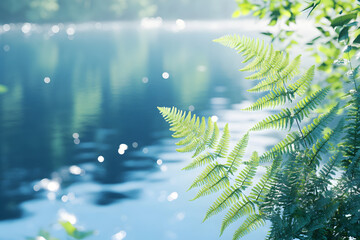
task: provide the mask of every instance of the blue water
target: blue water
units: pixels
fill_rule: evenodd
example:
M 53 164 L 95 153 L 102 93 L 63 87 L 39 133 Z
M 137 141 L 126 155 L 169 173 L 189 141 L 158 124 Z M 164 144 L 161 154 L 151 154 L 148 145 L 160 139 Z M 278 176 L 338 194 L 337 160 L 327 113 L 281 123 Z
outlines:
M 197 172 L 183 172 L 179 170 L 190 161 L 190 155 L 177 153 L 167 125 L 158 113 L 157 106 L 173 106 L 205 116 L 218 116 L 219 125 L 223 127 L 226 122 L 230 123 L 233 144 L 261 116 L 257 113 L 245 114 L 239 110 L 253 98 L 245 91 L 250 85 L 237 70 L 241 65 L 241 58 L 230 50 L 211 41 L 229 32 L 257 36 L 256 26 L 251 27 L 240 22 L 224 22 L 216 24 L 209 22 L 188 22 L 185 29 L 168 22 L 142 28 L 140 23 L 111 23 L 74 25 L 59 25 L 59 33 L 50 25 L 39 26 L 33 25 L 28 29 L 22 25 L 10 25 L 9 32 L 0 27 L 0 83 L 8 88 L 8 92 L 0 95 L 0 240 L 18 240 L 30 236 L 35 237 L 41 228 L 62 239 L 67 239 L 58 223 L 59 219 L 72 221 L 84 229 L 96 231 L 95 235 L 87 239 L 157 239 L 218 239 L 222 215 L 216 216 L 205 223 L 201 223 L 208 206 L 215 200 L 214 196 L 189 202 L 196 192 L 185 192 Z M 273 139 L 264 135 L 255 135 L 251 140 L 261 152 Z M 266 233 L 266 229 L 262 229 L 243 239 L 261 239 Z M 240 222 L 231 227 L 220 239 L 230 239 Z M 127 149 L 119 154 L 119 144 L 126 144 Z

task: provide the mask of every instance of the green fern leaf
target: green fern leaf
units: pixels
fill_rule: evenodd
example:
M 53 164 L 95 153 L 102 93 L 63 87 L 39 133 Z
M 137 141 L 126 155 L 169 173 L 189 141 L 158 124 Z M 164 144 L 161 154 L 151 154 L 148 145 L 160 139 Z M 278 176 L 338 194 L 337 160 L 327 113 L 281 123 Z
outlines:
M 216 122 L 214 124 L 214 129 L 211 137 L 207 143 L 208 146 L 213 149 L 217 146 L 217 142 L 219 137 L 219 129 Z
M 304 118 L 309 116 L 311 110 L 314 110 L 319 103 L 325 98 L 330 88 L 326 87 L 317 91 L 310 96 L 306 96 L 304 99 L 297 103 L 297 105 L 292 109 L 293 113 L 293 117 L 299 119 L 297 120 L 302 121 Z
M 290 58 L 288 53 L 284 53 L 283 52 L 283 56 L 285 54 L 285 56 L 279 64 L 279 65 L 276 69 L 277 72 L 282 71 L 285 67 L 289 65 L 290 61 Z
M 236 231 L 233 237 L 233 240 L 237 240 L 255 230 L 260 227 L 265 225 L 265 221 L 263 216 L 260 214 L 253 214 L 249 216 L 248 217 L 243 223 Z
M 283 57 L 281 52 L 273 50 L 272 45 L 266 60 L 263 62 L 266 63 L 259 71 L 247 77 L 246 78 L 246 79 L 253 80 L 261 79 L 271 77 L 274 75 L 274 68 L 281 62 Z
M 246 37 L 241 37 L 237 35 L 233 34 L 235 35 L 226 35 L 220 38 L 219 38 L 212 41 L 217 42 L 225 46 L 225 47 L 234 48 L 236 49 L 237 48 L 242 45 L 240 44 L 245 41 Z
M 204 218 L 203 222 L 205 221 L 212 216 L 213 216 L 219 213 L 228 207 L 237 202 L 240 197 L 242 193 L 242 191 L 238 188 L 234 186 L 230 186 L 232 187 L 225 189 L 225 190 L 221 195 L 210 207 L 207 211 L 206 215 Z
M 321 160 L 319 155 L 321 152 L 325 152 L 328 148 L 330 140 L 337 137 L 340 133 L 340 129 L 342 128 L 343 122 L 344 121 L 340 121 L 337 126 L 334 130 L 331 130 L 327 133 L 320 139 L 318 139 L 316 143 L 312 146 L 312 150 L 309 156 L 309 165 L 313 164 L 314 162 L 317 166 L 319 164 L 319 160 Z
M 314 65 L 308 69 L 295 83 L 289 85 L 288 88 L 292 93 L 297 95 L 300 96 L 304 94 L 310 87 L 310 84 L 313 79 L 314 75 L 315 67 Z
M 207 127 L 204 135 L 199 143 L 193 156 L 191 157 L 193 158 L 197 156 L 206 149 L 207 144 L 208 146 L 208 142 L 209 142 L 214 130 L 214 124 L 209 116 L 208 120 Z
M 225 175 L 226 171 L 226 170 L 225 166 L 220 164 L 217 162 L 213 162 L 205 168 L 201 174 L 197 177 L 189 188 L 188 190 L 189 190 L 195 187 L 199 187 L 204 185 L 207 184 L 211 184 L 213 179 L 219 179 L 219 176 L 221 176 Z
M 227 174 L 226 174 L 218 176 L 221 178 L 218 178 L 210 179 L 210 183 L 209 183 L 202 188 L 191 201 L 195 200 L 203 196 L 206 196 L 212 193 L 218 192 L 218 191 L 222 189 L 227 188 L 231 185 L 230 184 Z
M 179 146 L 186 145 L 190 144 L 197 135 L 197 131 L 199 128 L 199 126 L 200 122 L 199 117 L 194 116 L 190 122 L 190 126 L 193 126 L 196 130 L 191 131 L 191 128 L 187 133 L 188 135 L 183 139 L 175 144 Z M 184 132 L 179 129 L 177 132 Z
M 251 41 L 250 43 L 251 47 L 247 48 L 244 47 L 243 56 L 245 56 L 245 58 L 242 62 L 242 63 L 246 63 L 252 59 L 257 56 L 257 51 L 253 51 L 253 49 L 259 49 L 261 44 L 259 40 L 258 39 L 254 41 Z
M 216 148 L 215 153 L 218 157 L 222 158 L 226 158 L 229 146 L 230 140 L 230 134 L 228 126 L 228 124 L 226 124 L 223 131 L 223 134 Z
M 273 75 L 269 76 L 264 80 L 260 82 L 255 86 L 253 88 L 246 90 L 249 92 L 261 92 L 268 91 L 274 89 L 283 85 L 283 82 L 279 81 L 280 80 L 277 73 L 273 73 Z
M 260 158 L 260 162 L 265 162 L 273 160 L 271 159 L 276 159 L 277 156 L 280 155 L 293 152 L 299 149 L 301 138 L 300 134 L 297 132 L 293 132 L 289 134 L 282 140 L 282 141 L 277 144 L 271 149 L 263 154 Z
M 257 152 L 254 152 L 251 157 L 250 163 L 240 172 L 238 176 L 235 180 L 236 184 L 236 187 L 243 191 L 244 190 L 248 187 L 251 186 L 252 182 L 251 182 L 256 173 L 257 168 L 259 164 L 259 158 Z
M 280 112 L 280 113 L 272 115 L 261 121 L 249 130 L 252 131 L 257 131 L 261 130 L 274 128 L 275 129 L 285 129 L 289 128 L 290 129 L 293 123 L 292 113 L 291 113 L 290 109 L 286 108 Z
M 291 100 L 293 97 L 293 93 L 288 91 L 287 91 L 285 87 L 280 87 L 280 88 L 272 90 L 272 91 L 263 97 L 257 100 L 255 103 L 248 107 L 242 110 L 248 111 L 252 111 L 261 110 L 264 108 L 268 107 L 272 107 L 273 108 L 277 106 L 282 105 L 287 101 L 285 100 Z
M 253 61 L 243 68 L 239 70 L 242 71 L 258 71 L 265 59 L 265 57 L 268 53 L 269 50 L 270 52 L 271 46 L 268 45 L 264 51 L 265 45 L 263 41 L 262 40 L 261 46 L 259 50 L 260 51 L 256 53 L 260 55 L 257 55 L 257 56 Z
M 245 215 L 249 215 L 255 213 L 255 207 L 253 203 L 244 195 L 242 195 L 242 199 L 232 206 L 229 211 L 226 215 L 222 223 L 220 236 L 221 235 L 222 235 L 225 229 L 231 224 L 240 218 Z
M 191 170 L 195 168 L 203 166 L 211 162 L 216 159 L 216 155 L 215 157 L 214 154 L 208 152 L 199 156 L 192 161 L 192 162 L 182 169 L 183 170 Z
M 291 79 L 298 74 L 299 70 L 300 61 L 301 59 L 301 55 L 298 55 L 298 56 L 294 58 L 290 64 L 286 65 L 279 73 L 280 79 L 284 82 L 286 82 Z
M 330 179 L 331 181 L 333 176 L 336 174 L 335 170 L 339 167 L 340 163 L 340 157 L 342 157 L 341 154 L 338 153 L 330 158 L 328 162 L 321 168 L 319 173 L 319 177 L 323 182 L 324 180 L 326 184 L 331 185 Z
M 232 174 L 236 172 L 240 164 L 245 152 L 245 150 L 247 146 L 249 138 L 249 134 L 247 132 L 243 137 L 236 145 L 232 152 L 228 155 L 227 163 L 224 165 L 228 167 L 228 172 Z
M 174 120 L 170 123 L 171 129 L 170 127 L 170 131 L 172 131 L 175 133 L 171 137 L 178 138 L 182 138 L 188 136 L 193 131 L 197 129 L 190 127 L 195 125 L 196 115 L 192 116 L 191 112 L 189 112 L 185 119 L 185 112 L 184 112 L 183 116 L 181 111 L 177 111 L 179 112 L 175 115 L 169 115 L 168 117 L 173 119 Z
M 263 202 L 266 197 L 267 193 L 271 190 L 270 189 L 275 182 L 275 176 L 278 170 L 281 160 L 282 159 L 278 157 L 278 158 L 274 160 L 272 166 L 267 168 L 266 172 L 261 178 L 257 184 L 252 188 L 250 193 L 249 195 L 249 199 L 253 202 L 257 204 L 259 204 Z
M 284 60 L 283 55 L 280 56 L 277 56 L 278 62 L 274 63 L 269 63 L 271 64 L 275 64 L 275 67 L 274 65 L 270 65 L 271 70 L 267 76 L 261 76 L 266 79 L 263 80 L 254 87 L 248 90 L 250 92 L 259 92 L 273 90 L 277 88 L 284 87 L 284 84 L 298 73 L 298 66 L 300 63 L 300 56 L 296 57 L 289 65 L 288 58 L 288 54 Z M 254 75 L 251 77 L 253 78 L 256 76 Z
M 266 107 L 275 107 L 286 103 L 287 100 L 291 101 L 295 98 L 295 94 L 300 95 L 304 94 L 309 87 L 314 75 L 314 66 L 312 66 L 301 78 L 294 83 L 290 85 L 286 88 L 283 86 L 277 87 L 279 88 L 272 89 L 270 93 L 263 97 L 259 99 L 252 105 L 244 109 L 245 110 L 250 111 L 261 110 Z M 286 75 L 291 75 L 294 73 L 287 73 L 290 70 L 284 69 Z
M 338 108 L 338 104 L 337 104 L 331 108 L 328 112 L 321 115 L 317 118 L 314 119 L 312 123 L 306 126 L 301 130 L 304 142 L 305 140 L 308 145 L 309 145 L 313 144 L 317 139 L 322 130 L 327 126 L 329 122 L 333 119 L 337 112 Z

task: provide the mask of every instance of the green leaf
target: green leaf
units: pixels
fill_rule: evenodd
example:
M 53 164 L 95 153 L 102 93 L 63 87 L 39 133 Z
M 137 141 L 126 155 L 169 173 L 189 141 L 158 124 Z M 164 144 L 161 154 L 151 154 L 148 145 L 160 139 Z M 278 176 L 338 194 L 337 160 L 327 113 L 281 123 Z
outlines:
M 214 155 L 214 154 L 208 152 L 203 154 L 202 154 L 194 159 L 192 162 L 182 169 L 183 170 L 191 170 L 198 167 L 202 166 L 211 162 L 216 158 Z
M 334 27 L 339 26 L 343 26 L 348 23 L 353 19 L 356 19 L 357 15 L 356 13 L 351 13 L 349 14 L 348 14 L 337 17 L 331 21 L 331 26 Z
M 241 162 L 243 155 L 244 157 L 245 150 L 247 146 L 249 138 L 249 134 L 247 132 L 243 137 L 237 144 L 231 153 L 229 154 L 227 162 L 225 165 L 228 167 L 228 172 L 230 172 L 232 174 L 236 172 Z
M 307 11 L 305 10 L 311 9 L 308 14 L 307 17 L 311 16 L 310 15 L 316 7 L 320 4 L 321 0 L 319 0 L 315 2 L 310 2 L 308 6 L 304 9 L 301 11 Z
M 76 239 L 83 239 L 90 236 L 94 234 L 94 232 L 92 231 L 81 231 L 79 230 L 70 223 L 71 222 L 65 221 L 60 221 L 61 226 L 63 227 L 68 235 Z
M 242 191 L 234 186 L 232 186 L 224 191 L 221 195 L 210 207 L 207 212 L 205 217 L 204 218 L 203 222 L 205 221 L 212 216 L 217 214 L 219 213 L 228 207 L 237 202 L 241 195 Z
M 61 225 L 65 230 L 68 235 L 71 236 L 73 235 L 76 229 L 70 222 L 66 221 L 61 221 L 59 222 Z
M 201 174 L 197 177 L 189 188 L 188 190 L 189 190 L 195 187 L 199 187 L 204 185 L 207 184 L 211 184 L 214 179 L 218 179 L 220 175 L 224 175 L 225 173 L 225 167 L 217 162 L 212 162 L 205 168 Z
M 227 155 L 228 150 L 229 146 L 230 138 L 230 134 L 228 126 L 228 124 L 226 124 L 223 131 L 223 134 L 216 148 L 215 153 L 218 157 L 225 158 Z
M 347 40 L 349 38 L 349 34 L 348 33 L 349 27 L 345 27 L 340 31 L 338 39 L 339 42 L 345 40 Z
M 354 39 L 353 44 L 360 44 L 360 34 L 358 35 L 356 35 L 358 36 Z
M 260 227 L 265 225 L 265 220 L 264 220 L 262 215 L 258 214 L 253 214 L 249 216 L 248 217 L 243 223 L 236 231 L 234 235 L 232 240 L 237 240 L 255 230 Z
M 224 231 L 229 225 L 233 223 L 240 218 L 245 215 L 249 215 L 255 213 L 255 207 L 253 203 L 244 195 L 242 195 L 242 199 L 232 206 L 226 215 L 222 223 L 220 236 L 221 235 L 222 235 Z
M 344 49 L 344 53 L 347 53 L 351 51 L 352 50 L 352 46 L 351 45 L 347 45 Z
M 237 188 L 243 191 L 244 190 L 252 184 L 252 180 L 254 177 L 256 173 L 257 168 L 259 164 L 259 158 L 257 152 L 253 152 L 251 159 L 247 166 L 240 172 L 238 176 L 235 180 L 235 184 Z

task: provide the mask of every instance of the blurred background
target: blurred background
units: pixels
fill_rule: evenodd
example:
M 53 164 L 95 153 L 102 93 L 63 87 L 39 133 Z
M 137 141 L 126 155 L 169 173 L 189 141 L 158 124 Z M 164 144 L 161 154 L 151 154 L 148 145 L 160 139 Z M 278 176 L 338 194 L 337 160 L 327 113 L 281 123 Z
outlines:
M 133 20 L 149 17 L 160 16 L 164 19 L 175 19 L 179 18 L 194 19 L 210 19 L 229 18 L 234 10 L 236 5 L 234 1 L 227 0 L 223 1 L 215 0 L 180 0 L 176 1 L 172 0 L 19 0 L 15 1 L 11 0 L 2 0 L 0 4 L 0 18 L 2 22 L 62 22 L 77 21 L 75 22 L 94 21 Z
M 189 201 L 195 193 L 186 191 L 196 173 L 179 171 L 190 159 L 191 155 L 177 154 L 167 125 L 158 113 L 157 106 L 174 106 L 204 116 L 209 116 L 222 127 L 229 121 L 233 143 L 258 119 L 257 113 L 241 114 L 240 109 L 252 99 L 245 91 L 252 83 L 243 81 L 238 69 L 242 59 L 230 50 L 211 41 L 225 34 L 239 33 L 257 37 L 266 24 L 252 22 L 246 19 L 234 20 L 230 18 L 237 5 L 234 0 L 29 0 L 0 0 L 0 220 L 0 240 L 44 239 L 38 231 L 48 232 L 57 239 L 69 239 L 58 221 L 67 221 L 82 230 L 95 231 L 88 239 L 114 240 L 129 239 L 141 240 L 146 239 L 219 239 L 221 217 L 216 217 L 201 225 L 206 209 L 214 198 L 206 198 L 193 202 Z M 270 136 L 256 134 L 251 140 L 261 150 L 274 141 Z M 244 239 L 258 239 L 264 237 L 267 230 L 263 228 Z M 233 225 L 220 239 L 230 239 L 237 226 Z

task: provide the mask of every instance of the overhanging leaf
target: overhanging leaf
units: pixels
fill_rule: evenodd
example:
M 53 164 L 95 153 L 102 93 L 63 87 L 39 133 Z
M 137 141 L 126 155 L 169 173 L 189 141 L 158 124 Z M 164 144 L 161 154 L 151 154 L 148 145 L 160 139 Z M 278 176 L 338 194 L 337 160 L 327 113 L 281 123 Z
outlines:
M 334 27 L 339 26 L 343 26 L 351 21 L 351 20 L 356 18 L 357 16 L 357 14 L 355 13 L 352 13 L 348 14 L 337 17 L 331 21 L 331 26 Z
M 338 39 L 339 42 L 345 40 L 347 40 L 349 37 L 348 33 L 349 27 L 345 27 L 340 31 Z

